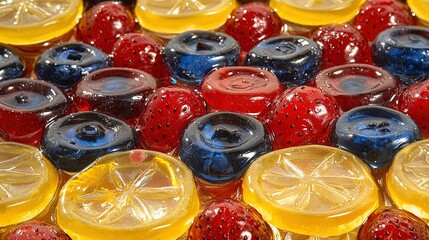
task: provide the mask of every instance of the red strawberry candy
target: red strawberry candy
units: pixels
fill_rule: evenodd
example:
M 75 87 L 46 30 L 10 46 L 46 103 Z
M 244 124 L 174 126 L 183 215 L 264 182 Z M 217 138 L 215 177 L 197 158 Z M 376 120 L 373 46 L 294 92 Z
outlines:
M 359 32 L 364 36 L 370 41 L 373 41 L 379 33 L 386 29 L 396 26 L 409 25 L 413 25 L 413 17 L 409 9 L 405 4 L 400 2 L 396 0 L 369 0 L 361 6 L 359 13 L 354 20 L 354 24 Z
M 412 214 L 404 210 L 391 208 L 387 209 L 381 209 L 374 212 L 370 216 L 361 228 L 359 229 L 358 240 L 425 240 L 429 239 L 429 228 L 424 221 Z
M 128 33 L 120 37 L 120 38 L 116 43 L 112 52 L 114 65 L 117 67 L 125 67 L 138 69 L 148 73 L 155 77 L 158 81 L 160 86 L 171 85 L 166 81 L 169 77 L 169 72 L 165 66 L 162 54 L 163 44 L 160 40 L 152 36 L 140 33 Z
M 109 54 L 111 53 L 114 45 L 121 35 L 135 31 L 135 20 L 130 10 L 118 2 L 107 1 L 99 3 L 83 14 L 82 18 L 78 25 L 76 37 L 83 42 L 93 45 L 105 52 Z
M 57 227 L 42 221 L 32 221 L 21 224 L 7 233 L 5 235 L 2 239 L 9 240 L 69 240 L 71 239 L 64 231 Z
M 348 24 L 340 24 L 336 25 L 332 25 L 322 26 L 312 33 L 312 38 L 319 46 L 323 52 L 322 69 L 349 63 L 359 63 L 372 64 L 372 58 L 370 44 L 362 34 L 354 27 Z
M 190 229 L 188 239 L 195 240 L 207 239 L 214 240 L 232 239 L 237 240 L 270 240 L 274 238 L 270 227 L 256 210 L 250 206 L 243 203 L 237 202 L 231 199 L 222 199 L 212 203 L 198 215 Z
M 279 97 L 271 109 L 269 117 L 266 122 L 267 129 L 273 137 L 273 145 L 275 149 L 279 149 L 288 147 L 312 144 L 330 145 L 330 135 L 336 121 L 340 115 L 340 111 L 334 98 L 321 90 L 313 87 L 305 86 L 301 86 L 288 89 Z
M 242 51 L 247 52 L 251 49 L 258 43 L 263 40 L 280 34 L 282 27 L 282 21 L 275 11 L 265 4 L 258 2 L 245 4 L 233 10 L 230 17 L 225 24 L 225 33 L 231 36 L 238 41 L 241 47 Z
M 146 109 L 138 119 L 137 128 L 140 130 L 139 135 L 141 142 L 145 148 L 152 150 L 160 151 L 165 153 L 169 153 L 177 147 L 183 130 L 192 120 L 205 114 L 206 114 L 205 104 L 201 97 L 193 90 L 188 88 L 176 86 L 158 88 L 148 101 Z

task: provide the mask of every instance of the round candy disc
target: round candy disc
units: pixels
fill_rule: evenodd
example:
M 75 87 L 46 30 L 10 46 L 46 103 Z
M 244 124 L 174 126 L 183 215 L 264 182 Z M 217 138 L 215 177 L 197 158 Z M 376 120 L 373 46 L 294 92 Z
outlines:
M 151 151 L 138 150 L 110 154 L 101 157 L 88 168 L 76 175 L 67 182 L 61 191 L 57 211 L 58 224 L 73 239 L 110 239 L 115 240 L 120 239 L 127 240 L 144 239 L 148 240 L 169 239 L 176 239 L 183 235 L 191 225 L 194 218 L 199 213 L 199 202 L 193 177 L 189 169 L 179 160 L 169 155 Z
M 0 2 L 0 42 L 16 45 L 31 45 L 45 42 L 63 35 L 73 29 L 80 19 L 83 9 L 83 5 L 82 0 L 63 0 L 59 1 L 55 0 L 9 0 Z
M 35 148 L 30 146 L 9 142 L 0 142 L 0 227 L 20 223 L 31 219 L 43 212 L 49 204 L 57 191 L 58 183 L 58 176 L 55 167 Z
M 361 225 L 365 220 L 379 205 L 377 186 L 367 166 L 356 156 L 348 152 L 336 148 L 314 145 L 309 145 L 278 150 L 264 155 L 251 164 L 244 177 L 243 184 L 243 194 L 244 200 L 258 210 L 267 222 L 283 230 L 311 236 L 337 236 L 351 231 Z
M 429 2 L 426 0 L 407 0 L 407 3 L 410 8 L 415 14 L 417 17 L 425 22 L 429 22 Z

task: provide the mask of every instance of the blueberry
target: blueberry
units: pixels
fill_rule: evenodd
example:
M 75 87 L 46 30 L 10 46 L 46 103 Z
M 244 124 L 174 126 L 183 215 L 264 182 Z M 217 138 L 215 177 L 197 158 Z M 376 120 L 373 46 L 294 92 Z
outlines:
M 224 183 L 241 177 L 249 165 L 260 155 L 272 150 L 272 146 L 270 140 L 262 123 L 252 117 L 238 113 L 228 112 L 215 112 L 198 118 L 186 128 L 181 139 L 179 150 L 179 156 L 184 163 L 192 170 L 195 176 L 209 183 Z
M 11 49 L 5 46 L 0 44 L 0 81 L 4 80 L 13 79 L 17 78 L 22 77 L 24 70 L 24 63 L 23 61 L 18 54 Z
M 87 44 L 79 43 L 67 43 L 55 46 L 43 52 L 36 62 L 34 71 L 38 78 L 51 82 L 57 86 L 65 89 L 74 86 L 82 78 L 90 73 L 103 68 L 111 67 L 112 63 L 108 55 L 107 55 L 99 49 Z
M 401 26 L 388 29 L 380 33 L 375 40 L 372 49 L 374 64 L 386 70 L 399 77 L 403 86 L 408 86 L 419 81 L 426 80 L 429 76 L 429 28 L 410 26 Z
M 206 31 L 187 31 L 175 37 L 169 41 L 164 50 L 164 57 L 166 65 L 171 74 L 172 81 L 173 83 L 180 82 L 191 84 L 199 84 L 212 70 L 227 66 L 233 66 L 238 64 L 240 50 L 236 41 L 231 37 L 225 34 Z
M 412 119 L 400 112 L 389 108 L 372 105 L 355 108 L 347 112 L 338 119 L 332 138 L 334 144 L 340 148 L 347 150 L 355 154 L 365 161 L 370 166 L 376 168 L 390 164 L 395 154 L 401 149 L 410 143 L 421 139 L 421 134 L 419 129 Z
M 322 51 L 314 41 L 303 37 L 295 36 L 277 36 L 261 42 L 251 49 L 247 55 L 244 63 L 249 66 L 255 66 L 272 71 L 285 86 L 292 86 L 303 85 L 306 83 L 317 74 L 321 66 L 322 56 Z
M 90 112 L 86 112 L 76 113 L 59 119 L 55 121 L 45 130 L 40 147 L 44 154 L 58 168 L 70 172 L 76 172 L 81 170 L 89 165 L 97 158 L 108 153 L 134 149 L 138 146 L 138 141 L 135 133 L 131 127 L 125 123 L 115 118 L 100 113 Z

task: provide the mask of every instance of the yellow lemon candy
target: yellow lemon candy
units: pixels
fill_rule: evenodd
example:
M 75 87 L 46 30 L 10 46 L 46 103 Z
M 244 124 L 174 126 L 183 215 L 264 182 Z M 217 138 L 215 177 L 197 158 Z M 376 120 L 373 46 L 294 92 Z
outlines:
M 63 35 L 73 29 L 80 19 L 83 9 L 83 5 L 82 0 L 0 0 L 0 42 L 16 45 L 32 45 L 45 42 Z
M 282 230 L 305 235 L 325 237 L 342 235 L 351 231 L 360 226 L 365 220 L 379 205 L 378 188 L 367 166 L 356 156 L 348 152 L 335 148 L 324 146 L 311 145 L 284 149 L 269 153 L 262 156 L 252 163 L 244 177 L 243 184 L 243 196 L 245 201 L 257 209 L 267 222 Z
M 429 0 L 408 0 L 407 3 L 411 10 L 415 13 L 417 17 L 426 22 L 429 23 Z
M 52 200 L 57 190 L 58 184 L 58 176 L 57 171 L 50 161 L 43 157 L 41 153 L 34 147 L 16 143 L 8 142 L 0 142 L 0 227 L 27 221 L 35 217 L 45 210 Z
M 393 201 L 397 206 L 410 212 L 423 219 L 429 220 L 429 140 L 423 140 L 410 144 L 397 153 L 394 158 L 393 162 L 386 176 L 386 183 L 388 191 Z
M 224 24 L 232 11 L 237 5 L 236 0 L 138 0 L 135 9 L 135 13 L 142 27 L 150 31 L 164 35 L 169 35 L 178 34 L 190 30 L 210 30 L 218 28 Z
M 73 239 L 133 240 L 138 239 L 152 240 L 159 239 L 177 239 L 186 232 L 191 225 L 194 218 L 199 213 L 199 202 L 196 188 L 191 171 L 179 160 L 166 154 L 142 150 L 134 150 L 132 151 L 109 154 L 98 159 L 90 166 L 70 179 L 62 189 L 57 207 L 57 220 L 60 227 Z
M 271 0 L 270 5 L 279 15 L 282 18 L 293 23 L 310 26 L 319 26 L 323 25 L 347 22 L 357 15 L 360 7 L 366 0 Z

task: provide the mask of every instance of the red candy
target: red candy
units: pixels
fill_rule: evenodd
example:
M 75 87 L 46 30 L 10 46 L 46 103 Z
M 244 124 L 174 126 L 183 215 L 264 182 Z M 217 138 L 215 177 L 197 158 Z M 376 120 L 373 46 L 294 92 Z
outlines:
M 31 221 L 22 224 L 13 229 L 5 235 L 5 240 L 72 240 L 64 231 L 57 227 L 42 221 Z

